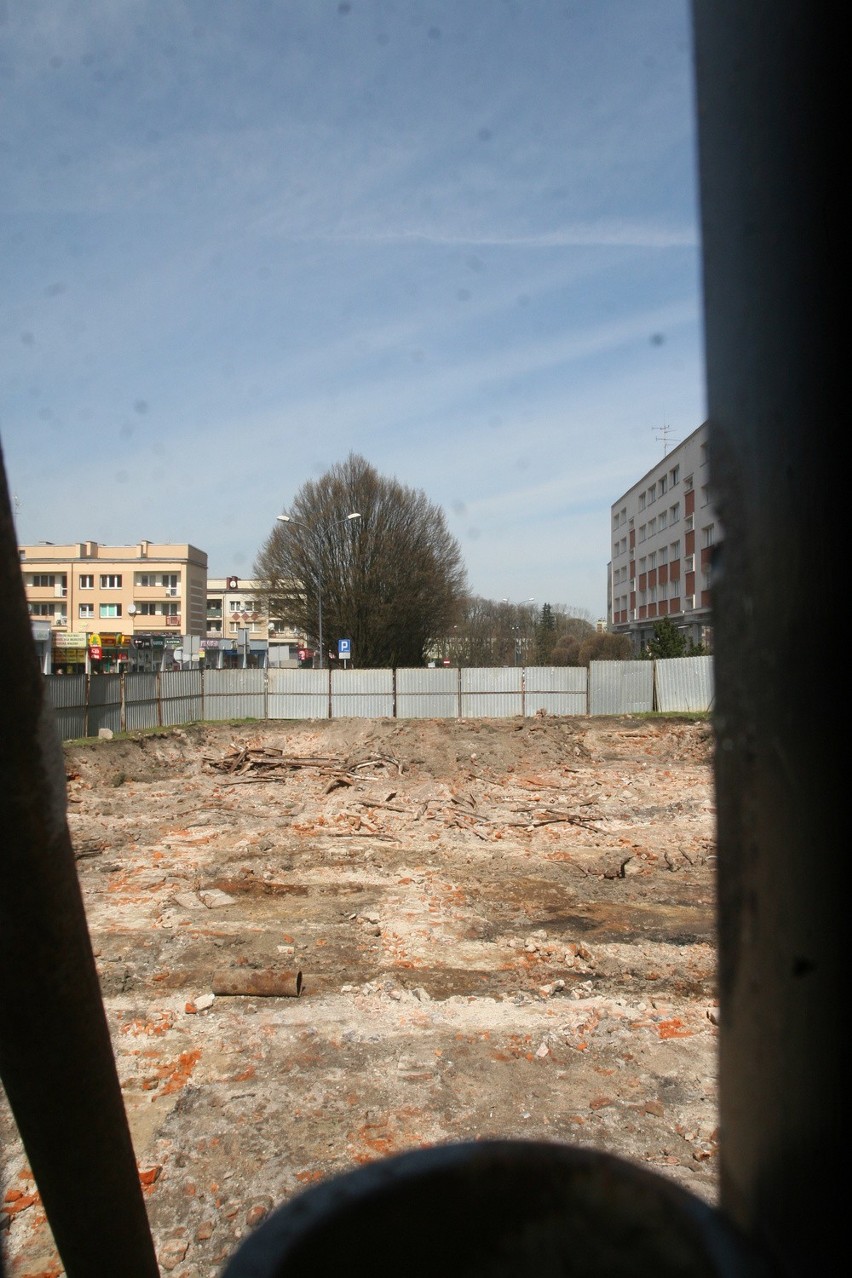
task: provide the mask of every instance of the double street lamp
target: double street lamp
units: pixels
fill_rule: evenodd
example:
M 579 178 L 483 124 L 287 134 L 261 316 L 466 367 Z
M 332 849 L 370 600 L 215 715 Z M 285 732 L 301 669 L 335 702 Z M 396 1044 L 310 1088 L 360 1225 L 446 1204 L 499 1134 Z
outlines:
M 317 555 L 316 571 L 317 577 L 319 669 L 324 668 L 323 619 L 322 590 L 323 586 L 322 567 L 322 555 Z M 310 534 L 316 531 L 309 526 L 295 519 L 288 514 L 282 513 L 276 517 L 279 522 L 303 529 Z M 353 522 L 361 519 L 361 512 L 352 512 L 341 519 L 332 521 L 332 526 Z

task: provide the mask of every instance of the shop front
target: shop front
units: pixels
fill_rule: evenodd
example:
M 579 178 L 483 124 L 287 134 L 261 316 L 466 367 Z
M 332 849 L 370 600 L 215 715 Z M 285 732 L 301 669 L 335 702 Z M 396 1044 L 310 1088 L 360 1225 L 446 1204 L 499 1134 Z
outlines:
M 113 674 L 126 672 L 130 665 L 130 637 L 118 632 L 95 632 L 89 634 L 87 642 L 90 672 L 94 674 Z
M 169 635 L 153 633 L 135 633 L 129 648 L 129 669 L 131 673 L 154 673 L 175 668 L 173 653 L 181 646 L 181 637 L 177 635 Z
M 66 675 L 83 674 L 87 673 L 87 653 L 88 639 L 85 632 L 54 632 L 52 639 L 52 673 Z

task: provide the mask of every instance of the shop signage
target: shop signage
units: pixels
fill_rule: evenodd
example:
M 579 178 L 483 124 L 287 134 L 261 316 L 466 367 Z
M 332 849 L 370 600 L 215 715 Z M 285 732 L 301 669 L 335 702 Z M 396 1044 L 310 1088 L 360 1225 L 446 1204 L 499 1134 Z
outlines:
M 103 655 L 101 645 L 89 645 L 89 651 L 90 657 L 97 660 L 101 659 Z
M 53 643 L 55 648 L 60 649 L 70 648 L 79 649 L 85 648 L 86 644 L 86 637 L 85 633 L 70 632 L 63 633 L 55 632 L 53 638 Z

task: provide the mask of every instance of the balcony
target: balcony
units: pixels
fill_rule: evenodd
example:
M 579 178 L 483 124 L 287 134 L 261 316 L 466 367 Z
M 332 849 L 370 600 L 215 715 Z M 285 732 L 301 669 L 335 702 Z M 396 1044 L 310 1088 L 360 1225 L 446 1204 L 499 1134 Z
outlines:
M 179 627 L 181 624 L 181 619 L 180 615 L 171 615 L 164 617 L 165 625 L 169 627 Z

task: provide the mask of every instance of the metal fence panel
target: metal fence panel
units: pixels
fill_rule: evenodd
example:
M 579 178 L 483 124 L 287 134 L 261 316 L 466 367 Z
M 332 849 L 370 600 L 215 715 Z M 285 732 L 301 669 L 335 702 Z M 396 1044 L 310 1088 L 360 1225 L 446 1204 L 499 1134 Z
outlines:
M 328 719 L 330 703 L 330 671 L 293 668 L 270 668 L 268 672 L 267 714 L 269 719 L 279 720 Z
M 663 659 L 655 661 L 656 700 L 657 709 L 663 712 L 690 711 L 710 711 L 714 693 L 713 670 L 713 657 L 708 655 L 691 657 Z
M 205 671 L 203 677 L 203 719 L 213 721 L 250 718 L 264 719 L 266 715 L 265 671 L 261 669 L 215 670 Z
M 331 718 L 356 717 L 377 718 L 394 716 L 394 673 L 392 669 L 357 670 L 345 670 L 331 669 Z
M 396 671 L 396 714 L 398 718 L 457 718 L 460 712 L 459 673 L 458 668 L 401 668 Z
M 97 736 L 103 727 L 117 733 L 121 730 L 122 676 L 118 674 L 94 674 L 89 677 L 87 736 Z
M 160 690 L 162 721 L 163 725 L 173 725 L 200 721 L 203 715 L 202 674 L 200 670 L 164 671 L 160 676 Z
M 591 661 L 589 669 L 589 715 L 625 714 L 651 712 L 653 708 L 654 688 L 654 663 L 649 660 L 634 661 Z
M 557 715 L 586 715 L 588 711 L 588 670 L 584 667 L 527 667 L 524 671 L 524 714 L 529 717 L 541 712 Z
M 160 722 L 158 687 L 158 675 L 151 673 L 130 673 L 125 676 L 125 727 L 127 731 L 137 731 L 157 727 Z
M 482 717 L 491 718 L 510 717 L 523 714 L 523 673 L 520 667 L 500 668 L 463 668 L 460 673 L 461 678 L 460 709 L 462 717 Z
M 545 713 L 557 715 L 613 715 L 652 712 L 710 712 L 713 701 L 713 657 L 703 656 L 656 661 L 592 662 L 587 672 L 583 667 L 417 668 L 366 670 L 303 670 L 299 669 L 171 671 L 155 674 L 45 676 L 47 694 L 61 740 L 97 735 L 101 728 L 133 731 L 200 720 L 366 718 L 498 718 Z
M 87 679 L 86 675 L 70 675 L 64 676 L 47 675 L 45 679 L 47 701 L 52 707 L 60 738 L 62 741 L 80 738 L 86 736 Z

